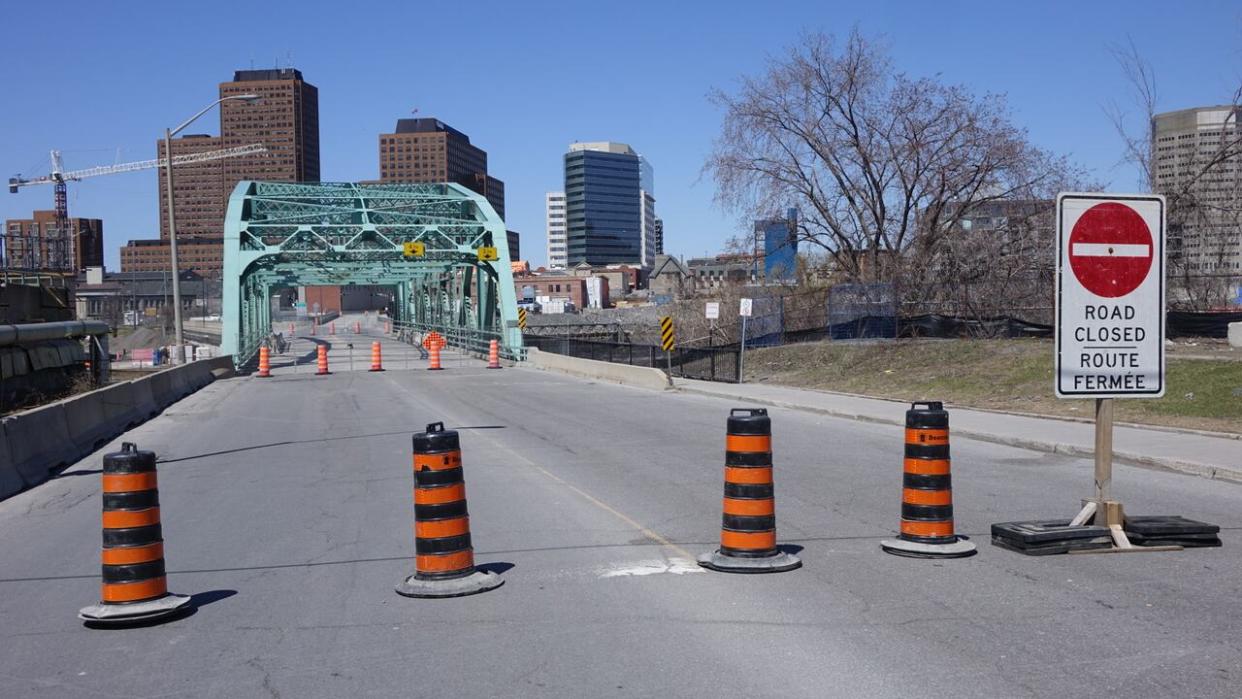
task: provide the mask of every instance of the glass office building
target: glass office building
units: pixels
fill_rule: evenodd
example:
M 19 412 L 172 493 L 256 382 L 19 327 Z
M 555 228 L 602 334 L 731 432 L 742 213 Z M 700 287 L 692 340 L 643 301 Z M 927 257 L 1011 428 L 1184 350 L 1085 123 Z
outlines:
M 568 245 L 568 265 L 572 267 L 582 262 L 597 265 L 620 263 L 641 264 L 643 252 L 643 239 L 640 158 L 627 144 L 609 142 L 574 143 L 564 157 L 566 222 Z
M 764 277 L 766 281 L 793 281 L 796 276 L 796 260 L 798 248 L 797 233 L 797 209 L 790 208 L 785 218 L 756 221 L 756 235 L 762 237 L 764 257 Z

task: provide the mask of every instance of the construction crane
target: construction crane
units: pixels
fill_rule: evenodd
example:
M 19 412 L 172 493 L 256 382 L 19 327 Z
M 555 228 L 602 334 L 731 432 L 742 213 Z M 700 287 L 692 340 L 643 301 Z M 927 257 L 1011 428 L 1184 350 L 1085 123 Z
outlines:
M 71 253 L 65 254 L 65 244 L 71 238 L 67 204 L 67 182 L 105 175 L 118 174 L 162 167 L 167 164 L 167 159 L 156 159 L 89 168 L 75 171 L 64 171 L 60 150 L 52 150 L 50 154 L 51 164 L 51 174 L 31 179 L 22 178 L 20 174 L 8 180 L 9 192 L 16 194 L 21 187 L 50 184 L 54 186 L 54 199 L 56 222 L 56 234 L 55 243 L 59 248 L 56 260 L 46 266 L 53 269 L 64 269 L 68 260 L 68 269 L 77 270 L 76 245 Z M 267 151 L 263 143 L 175 156 L 171 160 L 174 166 L 263 153 Z M 5 266 L 11 266 L 9 236 L 6 230 Z M 49 241 L 49 257 L 53 256 L 52 241 Z M 31 246 L 27 245 L 27 255 Z

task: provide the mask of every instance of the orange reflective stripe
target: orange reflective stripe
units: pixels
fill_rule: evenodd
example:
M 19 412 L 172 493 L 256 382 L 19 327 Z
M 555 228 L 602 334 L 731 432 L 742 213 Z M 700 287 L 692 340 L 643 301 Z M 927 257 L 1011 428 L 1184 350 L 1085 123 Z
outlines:
M 726 450 L 733 452 L 767 452 L 771 451 L 771 439 L 770 435 L 736 435 L 728 434 L 726 437 Z
M 445 470 L 459 467 L 462 465 L 461 452 L 458 450 L 449 452 L 433 454 L 413 454 L 413 467 L 415 471 L 426 470 Z
M 445 487 L 429 488 L 414 488 L 414 504 L 443 504 L 466 499 L 464 482 Z
M 471 549 L 449 554 L 439 555 L 416 555 L 416 570 L 420 572 L 439 573 L 469 569 L 474 567 L 473 554 Z
M 157 489 L 157 475 L 155 471 L 141 473 L 125 474 L 103 474 L 102 479 L 102 490 L 106 493 L 130 492 Z
M 901 520 L 901 533 L 913 536 L 928 537 L 949 537 L 954 536 L 954 526 L 952 520 L 933 522 Z
M 119 603 L 141 601 L 161 597 L 167 593 L 166 576 L 162 576 L 149 580 L 129 583 L 115 584 L 101 584 L 101 602 Z
M 905 428 L 905 443 L 910 444 L 944 445 L 949 443 L 949 433 L 948 429 Z
M 723 503 L 723 513 L 732 515 L 749 516 L 757 516 L 774 515 L 774 498 L 758 499 L 742 499 L 724 498 Z
M 751 533 L 746 533 L 721 530 L 721 546 L 734 549 L 761 550 L 773 549 L 776 545 L 776 536 L 775 531 Z
M 725 481 L 729 483 L 742 484 L 772 484 L 772 469 L 770 466 L 749 468 L 727 466 L 725 469 Z
M 950 461 L 941 459 L 937 460 L 909 459 L 904 459 L 903 464 L 905 473 L 920 475 L 950 475 Z
M 431 521 L 415 521 L 415 536 L 419 538 L 436 538 L 465 535 L 469 533 L 469 523 L 468 516 L 454 519 Z
M 102 516 L 102 526 L 106 529 L 112 529 L 148 526 L 160 523 L 160 511 L 158 507 L 154 507 L 143 510 L 133 511 L 120 510 L 116 511 L 103 511 Z
M 933 491 L 916 489 L 905 488 L 903 491 L 903 502 L 915 505 L 952 505 L 952 494 L 951 490 L 937 490 Z
M 102 549 L 102 565 L 126 565 L 149 562 L 161 559 L 164 553 L 163 542 L 135 547 L 109 548 Z

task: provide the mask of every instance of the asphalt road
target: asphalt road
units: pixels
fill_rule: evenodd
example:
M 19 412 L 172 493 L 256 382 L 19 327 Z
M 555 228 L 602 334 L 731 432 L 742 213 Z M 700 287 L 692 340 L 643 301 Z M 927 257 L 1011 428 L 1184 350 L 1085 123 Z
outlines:
M 955 697 L 1236 697 L 1242 695 L 1242 547 L 1242 486 L 1119 465 L 1113 491 L 1132 514 L 1178 514 L 1222 525 L 1225 547 L 1170 553 L 1026 557 L 990 546 L 986 533 L 991 522 L 1072 516 L 1092 485 L 1087 461 L 960 439 L 953 442 L 957 527 L 981 544 L 975 558 L 935 562 L 887 556 L 877 544 L 898 525 L 901 429 L 773 409 L 779 538 L 802 549 L 803 569 L 777 575 L 743 576 L 702 571 L 691 560 L 714 547 L 719 531 L 725 416 L 734 404 L 711 398 L 603 385 L 525 369 L 484 370 L 479 362 L 450 358 L 443 372 L 393 368 L 383 373 L 339 371 L 334 341 L 334 374 L 323 378 L 279 364 L 274 378 L 217 381 L 124 437 L 160 454 L 161 503 L 171 591 L 197 596 L 197 613 L 161 626 L 108 631 L 84 628 L 75 613 L 98 598 L 100 456 L 106 448 L 44 485 L 0 503 L 0 697 L 660 696 Z M 441 601 L 400 598 L 392 588 L 413 570 L 410 434 L 437 419 L 461 430 L 476 561 L 500 572 L 507 584 L 483 595 Z

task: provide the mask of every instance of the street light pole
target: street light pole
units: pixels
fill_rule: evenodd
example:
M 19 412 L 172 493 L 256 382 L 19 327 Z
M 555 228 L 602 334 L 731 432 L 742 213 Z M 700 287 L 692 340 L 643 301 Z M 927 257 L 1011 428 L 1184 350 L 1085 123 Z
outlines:
M 173 189 L 173 158 L 171 142 L 172 134 L 171 129 L 166 129 L 165 138 L 165 167 L 166 191 L 168 214 L 168 226 L 170 245 L 170 258 L 172 275 L 174 315 L 175 349 L 176 364 L 185 364 L 185 355 L 183 341 L 183 329 L 181 313 L 181 300 L 179 278 L 179 267 L 175 221 Z
M 184 129 L 212 108 L 225 101 L 234 100 L 243 100 L 251 104 L 259 99 L 259 95 L 248 94 L 223 97 L 210 104 L 175 128 L 165 130 L 165 172 L 168 215 L 168 227 L 170 246 L 170 261 L 172 274 L 175 335 L 175 363 L 185 364 L 185 358 L 179 277 L 179 269 L 173 193 L 173 157 L 171 141 L 172 137 Z

